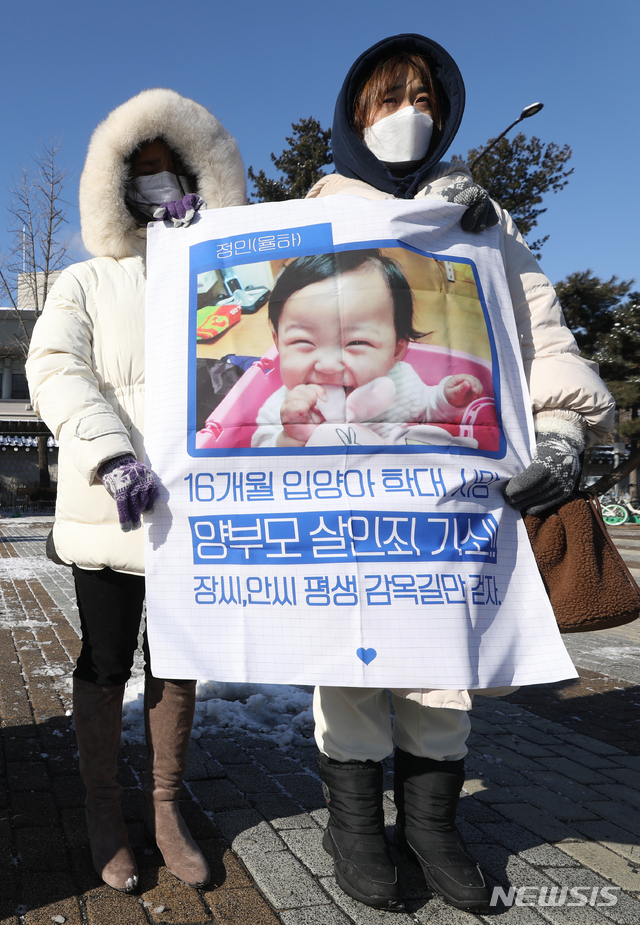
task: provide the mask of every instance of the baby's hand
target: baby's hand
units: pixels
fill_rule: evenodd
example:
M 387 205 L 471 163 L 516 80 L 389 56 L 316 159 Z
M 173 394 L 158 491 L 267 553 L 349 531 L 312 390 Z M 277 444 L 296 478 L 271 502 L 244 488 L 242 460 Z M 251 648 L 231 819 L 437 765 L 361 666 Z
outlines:
M 310 384 L 295 386 L 287 395 L 282 405 L 280 414 L 283 430 L 277 441 L 277 446 L 304 446 L 311 436 L 318 425 L 324 422 L 324 417 L 315 406 L 318 398 L 327 398 L 325 389 L 319 385 Z
M 466 406 L 471 402 L 481 396 L 483 392 L 483 387 L 480 381 L 474 376 L 465 374 L 457 374 L 449 377 L 444 388 L 444 394 L 446 399 L 452 406 L 461 408 Z

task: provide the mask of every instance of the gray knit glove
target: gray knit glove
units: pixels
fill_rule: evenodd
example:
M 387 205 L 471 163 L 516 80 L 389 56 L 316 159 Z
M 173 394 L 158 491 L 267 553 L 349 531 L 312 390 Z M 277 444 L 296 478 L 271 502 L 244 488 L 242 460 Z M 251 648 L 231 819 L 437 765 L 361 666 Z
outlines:
M 450 202 L 467 206 L 466 210 L 461 219 L 461 228 L 467 232 L 480 232 L 498 223 L 498 216 L 487 192 L 480 186 L 469 179 L 464 179 L 457 181 L 443 189 L 438 191 L 436 195 Z
M 146 511 L 150 512 L 153 508 L 159 489 L 157 481 L 152 471 L 145 465 L 137 460 L 135 456 L 131 454 L 117 457 L 107 461 L 98 470 L 98 476 L 111 496 L 115 499 L 121 528 L 125 532 L 137 529 L 141 526 L 141 514 Z
M 509 480 L 504 491 L 507 502 L 517 509 L 536 515 L 568 498 L 574 490 L 580 471 L 580 462 L 579 457 L 582 447 L 567 436 L 549 432 L 537 433 L 537 445 L 533 461 L 523 472 Z

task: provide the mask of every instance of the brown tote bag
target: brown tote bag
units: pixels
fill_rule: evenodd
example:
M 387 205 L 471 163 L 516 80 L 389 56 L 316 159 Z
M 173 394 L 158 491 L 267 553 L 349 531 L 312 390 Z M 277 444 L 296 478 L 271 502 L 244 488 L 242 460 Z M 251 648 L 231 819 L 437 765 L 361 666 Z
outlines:
M 583 632 L 610 628 L 633 622 L 640 614 L 640 590 L 611 539 L 603 521 L 598 498 L 589 492 L 580 492 L 559 506 L 544 512 L 539 516 L 527 514 L 524 519 L 539 570 L 543 579 L 561 633 Z
M 538 515 L 526 514 L 523 520 L 561 633 L 583 632 L 611 628 L 629 623 L 640 616 L 640 589 L 611 539 L 604 522 L 598 498 L 640 465 L 640 451 L 601 478 L 587 491 L 577 492 L 565 502 Z

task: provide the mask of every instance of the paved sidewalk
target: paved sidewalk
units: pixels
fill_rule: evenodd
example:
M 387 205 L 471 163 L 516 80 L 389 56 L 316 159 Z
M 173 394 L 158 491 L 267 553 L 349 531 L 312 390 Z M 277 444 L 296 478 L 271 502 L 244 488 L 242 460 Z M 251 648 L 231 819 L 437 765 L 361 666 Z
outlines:
M 497 921 L 504 925 L 609 925 L 640 925 L 640 633 L 635 625 L 618 630 L 565 637 L 582 675 L 579 681 L 522 690 L 502 701 L 477 698 L 460 817 L 462 835 L 494 885 L 520 890 L 518 905 L 497 904 L 495 914 L 479 916 L 456 911 L 428 894 L 417 867 L 399 857 L 406 913 L 380 913 L 353 902 L 338 889 L 320 839 L 326 815 L 312 744 L 277 748 L 269 738 L 236 729 L 191 740 L 183 813 L 212 865 L 212 885 L 199 891 L 179 883 L 164 869 L 160 855 L 144 845 L 139 803 L 143 756 L 140 745 L 123 745 L 121 761 L 125 814 L 141 869 L 140 893 L 129 897 L 102 886 L 91 866 L 83 818 L 83 789 L 79 779 L 70 708 L 70 671 L 79 646 L 70 571 L 44 559 L 44 540 L 51 524 L 43 520 L 24 518 L 0 523 L 0 924 L 47 925 L 53 921 L 87 925 L 201 925 L 419 925 L 467 925 Z M 621 542 L 634 568 L 640 567 L 640 529 L 622 528 Z M 390 788 L 384 799 L 388 825 L 393 823 L 394 811 Z M 584 889 L 565 898 L 570 905 L 541 905 L 562 900 L 564 887 Z

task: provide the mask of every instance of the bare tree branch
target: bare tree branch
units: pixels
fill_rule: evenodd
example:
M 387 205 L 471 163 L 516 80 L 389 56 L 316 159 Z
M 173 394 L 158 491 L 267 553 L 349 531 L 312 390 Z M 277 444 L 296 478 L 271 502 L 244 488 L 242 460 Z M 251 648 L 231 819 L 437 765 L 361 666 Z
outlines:
M 28 354 L 33 322 L 42 312 L 52 282 L 51 275 L 68 265 L 68 243 L 63 236 L 68 204 L 63 197 L 68 174 L 56 163 L 61 143 L 52 138 L 48 144 L 44 143 L 27 166 L 21 165 L 9 191 L 10 199 L 8 207 L 9 229 L 11 243 L 8 253 L 0 256 L 0 300 L 9 307 L 17 322 L 17 333 L 13 333 L 11 341 L 0 346 L 0 356 L 25 361 Z M 40 489 L 50 487 L 45 437 L 40 437 L 39 442 Z M 15 364 L 6 373 L 12 375 L 20 370 L 21 365 Z
M 68 243 L 62 236 L 68 204 L 62 195 L 67 181 L 67 172 L 58 166 L 57 159 L 61 143 L 52 138 L 48 144 L 44 143 L 40 152 L 34 156 L 28 166 L 21 166 L 11 188 L 8 209 L 10 234 L 12 242 L 9 252 L 0 258 L 0 293 L 19 315 L 21 307 L 35 310 L 36 318 L 42 311 L 51 282 L 51 274 L 61 270 L 68 262 Z

